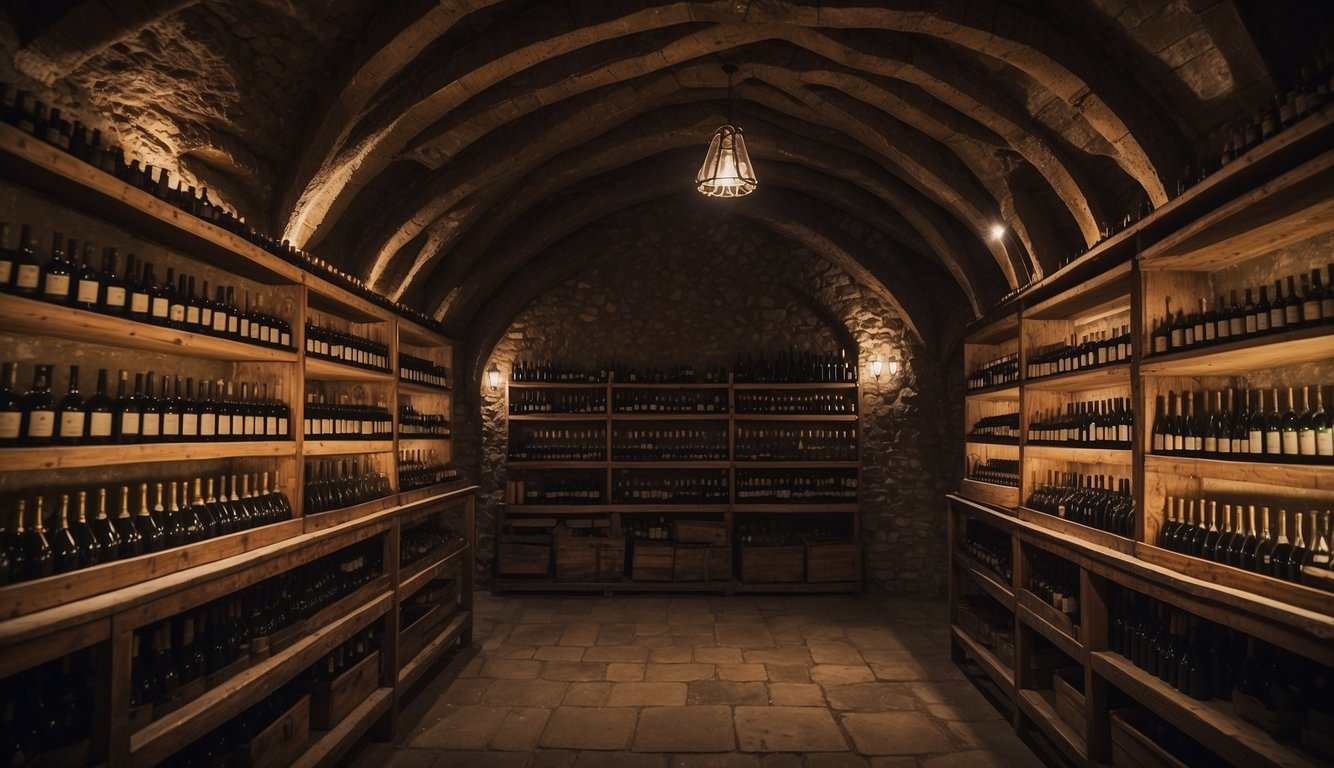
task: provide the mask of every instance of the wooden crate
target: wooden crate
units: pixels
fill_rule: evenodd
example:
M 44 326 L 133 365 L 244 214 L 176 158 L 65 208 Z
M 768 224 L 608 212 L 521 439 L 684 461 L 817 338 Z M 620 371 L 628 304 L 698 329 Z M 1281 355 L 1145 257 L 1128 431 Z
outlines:
M 331 680 L 308 681 L 300 683 L 300 689 L 310 694 L 311 727 L 318 730 L 330 730 L 371 694 L 379 686 L 381 654 L 376 650 Z
M 402 622 L 403 628 L 400 633 L 398 661 L 401 666 L 413 660 L 434 635 L 436 630 L 448 614 L 444 607 L 437 605 L 428 607 L 403 607 Z
M 1238 714 L 1244 719 L 1263 730 L 1276 740 L 1281 741 L 1295 740 L 1300 736 L 1305 712 L 1299 711 L 1278 712 L 1269 708 L 1259 699 L 1242 693 L 1234 689 L 1232 693 L 1232 702 Z
M 302 695 L 296 704 L 260 732 L 248 744 L 241 744 L 236 747 L 236 763 L 243 768 L 288 768 L 306 750 L 310 732 L 310 696 Z
M 1055 694 L 1055 708 L 1059 717 L 1082 737 L 1087 739 L 1087 732 L 1085 716 L 1084 677 L 1082 667 L 1066 667 L 1056 671 L 1053 678 L 1053 686 Z
M 625 572 L 625 539 L 619 538 L 557 536 L 555 547 L 555 568 L 556 580 L 575 582 L 621 580 Z
M 549 573 L 552 554 L 551 539 L 550 535 L 524 536 L 513 534 L 506 534 L 501 536 L 498 546 L 497 563 L 498 573 L 503 576 L 544 576 Z
M 631 579 L 641 581 L 672 581 L 674 574 L 674 560 L 675 546 L 669 542 L 647 541 L 635 541 L 632 546 L 631 565 Z
M 699 520 L 684 518 L 675 518 L 673 522 L 673 538 L 677 543 L 722 545 L 726 545 L 729 540 L 729 529 L 726 521 L 718 520 Z
M 732 551 L 730 547 L 699 544 L 693 545 L 678 544 L 674 550 L 673 580 L 680 582 L 695 582 L 699 581 L 712 582 L 730 580 L 732 569 Z
M 1136 709 L 1111 711 L 1111 733 L 1113 765 L 1119 768 L 1189 768 L 1186 764 L 1165 750 L 1145 734 L 1137 727 L 1144 713 Z
M 842 582 L 860 582 L 862 577 L 861 548 L 857 542 L 806 542 L 806 581 L 813 583 Z
M 801 545 L 789 546 L 741 546 L 741 579 L 749 583 L 782 583 L 799 582 L 803 581 L 805 558 L 805 547 Z

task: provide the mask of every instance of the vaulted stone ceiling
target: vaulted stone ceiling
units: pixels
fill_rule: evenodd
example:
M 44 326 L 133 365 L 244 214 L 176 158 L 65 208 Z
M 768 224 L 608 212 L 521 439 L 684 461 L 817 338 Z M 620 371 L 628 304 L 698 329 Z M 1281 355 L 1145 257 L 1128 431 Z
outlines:
M 688 196 L 709 135 L 724 119 L 727 62 L 738 66 L 734 121 L 745 129 L 761 186 L 749 199 L 708 202 L 829 254 L 863 279 L 885 290 L 919 327 L 970 315 L 1099 240 L 1100 230 L 1148 200 L 1159 206 L 1173 194 L 1182 168 L 1218 151 L 1221 129 L 1249 116 L 1275 90 L 1274 24 L 1300 24 L 1302 13 L 1276 20 L 1230 0 L 1053 0 L 949 2 L 576 0 L 11 0 L 0 23 L 11 78 L 46 91 L 49 100 L 84 114 L 99 113 L 132 152 L 209 187 L 256 223 L 466 332 L 482 306 L 562 239 L 600 218 L 651 201 Z M 990 237 L 996 223 L 1008 226 L 1004 239 Z

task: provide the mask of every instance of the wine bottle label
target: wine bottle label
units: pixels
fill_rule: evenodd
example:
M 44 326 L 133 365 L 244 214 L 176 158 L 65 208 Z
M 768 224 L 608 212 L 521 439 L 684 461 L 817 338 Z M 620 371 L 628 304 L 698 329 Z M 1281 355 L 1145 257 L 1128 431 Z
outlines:
M 20 265 L 14 280 L 15 289 L 28 290 L 36 290 L 40 280 L 40 268 L 35 265 Z
M 1282 453 L 1282 440 L 1279 432 L 1269 432 L 1265 434 L 1265 441 L 1264 443 L 1265 453 L 1272 455 L 1277 455 Z
M 126 291 L 124 287 L 116 286 L 107 286 L 105 293 L 105 305 L 109 308 L 121 308 L 125 306 L 126 300 Z
M 218 422 L 216 413 L 208 412 L 200 415 L 199 420 L 199 435 L 206 437 L 211 437 L 217 435 L 217 426 Z
M 184 322 L 185 316 L 185 307 L 181 304 L 169 304 L 169 317 L 172 322 L 179 323 Z
M 161 424 L 161 428 L 163 436 L 177 436 L 180 434 L 181 426 L 180 414 L 171 412 L 163 413 Z
M 1334 321 L 1334 285 L 1326 286 L 1327 295 L 1321 302 L 1320 306 L 1322 318 L 1327 322 Z M 4 267 L 0 267 L 1 273 Z
M 1307 429 L 1298 433 L 1298 451 L 1301 456 L 1315 456 L 1317 451 L 1316 442 L 1316 434 L 1313 430 Z
M 1290 303 L 1285 308 L 1285 321 L 1287 325 L 1295 325 L 1301 322 L 1301 305 L 1296 303 Z
M 98 297 L 100 292 L 100 283 L 94 280 L 79 280 L 77 288 L 77 302 L 84 304 L 94 304 L 98 301 Z
M 250 338 L 250 322 L 248 318 L 240 318 L 237 328 L 239 335 L 246 338 Z
M 136 314 L 147 314 L 149 309 L 149 298 L 147 294 L 135 292 L 131 295 L 130 306 L 131 313 Z
M 1257 332 L 1258 328 L 1258 324 L 1256 316 L 1252 314 L 1253 315 L 1247 315 L 1245 319 L 1245 329 L 1247 334 L 1253 334 Z
M 110 412 L 95 412 L 89 415 L 88 430 L 89 436 L 94 437 L 108 437 L 112 434 L 113 416 Z
M 1258 332 L 1268 332 L 1270 329 L 1270 314 L 1267 312 L 1260 312 L 1256 318 L 1256 326 Z
M 150 315 L 155 318 L 164 319 L 169 317 L 169 301 L 164 297 L 152 297 Z
M 1209 436 L 1204 439 L 1203 450 L 1209 453 L 1214 453 L 1218 451 L 1218 442 L 1216 438 L 1217 437 Z
M 1302 313 L 1308 322 L 1317 321 L 1320 317 L 1320 302 L 1313 300 L 1305 300 L 1302 305 Z
M 1298 455 L 1299 451 L 1299 442 L 1297 432 L 1285 431 L 1281 433 L 1281 450 L 1284 455 Z
M 17 411 L 0 412 L 0 440 L 14 440 L 18 438 L 20 433 L 22 417 L 22 413 Z
M 1316 433 L 1316 455 L 1323 457 L 1334 457 L 1334 431 L 1326 430 Z
M 120 427 L 120 433 L 123 435 L 139 435 L 140 431 L 140 415 L 138 412 L 126 411 L 121 414 Z
M 181 421 L 181 435 L 186 436 L 194 437 L 199 435 L 199 418 L 197 413 L 186 413 Z
M 1165 450 L 1165 446 L 1164 435 L 1161 433 L 1154 433 L 1153 438 L 1152 451 L 1159 454 Z
M 1248 452 L 1254 454 L 1259 454 L 1264 453 L 1264 440 L 1263 433 L 1257 429 L 1248 430 Z
M 187 325 L 193 326 L 197 326 L 201 324 L 201 320 L 200 307 L 192 305 L 185 308 L 185 321 Z
M 13 274 L 13 261 L 7 259 L 5 260 L 0 260 L 0 285 L 8 285 L 11 281 Z
M 1168 348 L 1168 340 L 1165 336 L 1155 336 L 1153 341 L 1154 345 L 1154 353 L 1157 354 L 1166 352 Z
M 49 438 L 53 436 L 55 420 L 55 415 L 53 411 L 30 411 L 28 421 L 27 436 L 31 438 Z
M 43 288 L 43 294 L 50 296 L 68 296 L 70 289 L 70 276 L 58 274 L 47 274 Z
M 233 421 L 229 415 L 222 415 L 216 419 L 216 434 L 221 437 L 230 437 L 232 433 L 231 425 Z
M 227 315 L 226 320 L 226 333 L 233 336 L 238 334 L 240 326 L 240 322 L 238 316 Z
M 290 332 L 286 331 L 282 331 L 280 335 L 280 339 L 279 344 L 284 347 L 291 347 L 291 341 Z
M 160 435 L 161 431 L 161 415 L 156 412 L 145 412 L 142 417 L 141 426 L 142 434 L 146 437 L 156 437 Z
M 228 324 L 228 320 L 227 315 L 223 312 L 213 312 L 212 316 L 211 327 L 215 333 L 223 333 L 227 332 Z

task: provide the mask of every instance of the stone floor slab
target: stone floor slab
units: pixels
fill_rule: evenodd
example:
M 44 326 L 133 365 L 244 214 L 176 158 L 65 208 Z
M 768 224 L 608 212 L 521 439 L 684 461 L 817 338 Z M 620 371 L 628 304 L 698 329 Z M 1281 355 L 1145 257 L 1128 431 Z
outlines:
M 677 647 L 654 648 L 649 651 L 649 661 L 655 663 L 670 663 L 672 664 L 692 662 L 694 654 L 693 650 L 693 646 L 685 647 Z
M 718 645 L 731 647 L 760 649 L 773 648 L 775 644 L 772 634 L 767 625 L 760 621 L 750 622 L 729 622 L 715 623 L 714 630 Z
M 626 682 L 644 681 L 646 665 L 641 663 L 629 663 L 613 662 L 607 664 L 605 677 L 609 681 Z
M 547 722 L 551 710 L 540 708 L 512 708 L 502 723 L 500 728 L 491 741 L 490 746 L 491 750 L 530 752 L 535 748 Z
M 509 679 L 529 679 L 538 677 L 541 667 L 541 663 L 531 660 L 516 660 L 494 659 L 486 662 L 479 673 L 480 677 L 486 678 Z
M 613 684 L 609 682 L 574 682 L 569 684 L 561 703 L 562 706 L 605 706 Z
M 760 768 L 760 757 L 756 755 L 733 753 L 715 754 L 677 755 L 672 758 L 669 768 Z
M 594 646 L 599 632 L 599 625 L 595 623 L 577 623 L 567 625 L 562 633 L 558 645 L 563 646 Z
M 771 703 L 777 706 L 824 706 L 826 703 L 823 691 L 819 685 L 811 683 L 790 683 L 775 682 L 768 684 Z
M 848 749 L 847 741 L 827 709 L 816 707 L 765 707 L 737 706 L 734 711 L 737 733 L 741 750 L 747 752 L 821 752 L 844 751 Z
M 717 669 L 718 679 L 732 681 L 763 681 L 767 679 L 767 672 L 763 664 L 718 664 Z
M 539 661 L 579 661 L 584 659 L 585 649 L 581 647 L 543 646 L 536 649 L 532 658 Z M 586 659 L 590 661 L 601 661 L 605 659 Z
M 618 662 L 641 663 L 648 661 L 649 651 L 645 647 L 634 645 L 625 645 L 621 646 L 596 646 L 589 648 L 582 652 L 582 660 L 590 662 Z
M 743 664 L 742 649 L 730 647 L 696 647 L 693 652 L 693 660 L 700 663 L 723 664 Z
M 731 710 L 724 706 L 708 706 L 686 707 L 664 706 L 646 708 L 641 711 L 632 749 L 638 752 L 684 753 L 689 752 L 723 752 L 733 750 L 735 745 Z
M 869 755 L 896 755 L 946 752 L 954 748 L 950 740 L 928 716 L 915 712 L 893 712 L 889 713 L 847 713 L 842 716 L 842 723 L 852 738 L 859 753 Z
M 503 722 L 509 711 L 508 707 L 464 706 L 454 708 L 438 721 L 425 728 L 413 737 L 409 746 L 416 748 L 427 748 L 457 750 L 484 750 Z
M 586 682 L 602 680 L 606 677 L 607 664 L 599 662 L 589 662 L 585 661 L 573 662 L 545 662 L 540 676 L 547 680 L 573 682 Z
M 768 689 L 762 682 L 741 682 L 708 680 L 690 683 L 687 703 L 693 705 L 708 705 L 715 704 L 734 705 L 738 704 L 757 705 L 764 705 L 769 703 Z
M 811 682 L 809 667 L 802 665 L 765 664 L 768 678 L 771 682 Z
M 578 707 L 564 706 L 554 709 L 539 740 L 541 747 L 588 750 L 623 750 L 628 747 L 636 722 L 636 710 L 616 707 Z
M 871 668 L 865 665 L 849 665 L 821 664 L 810 668 L 811 681 L 827 686 L 833 686 L 875 681 L 876 677 Z
M 482 703 L 493 706 L 556 707 L 560 703 L 567 687 L 565 683 L 545 680 L 531 680 L 503 679 L 494 681 L 482 698 Z
M 688 691 L 686 683 L 672 682 L 632 682 L 630 683 L 613 683 L 605 703 L 609 706 L 631 707 L 654 706 L 684 706 L 687 702 Z
M 645 681 L 662 682 L 687 682 L 711 679 L 715 674 L 715 665 L 692 663 L 651 663 L 647 665 Z
M 817 664 L 854 665 L 863 665 L 865 662 L 860 652 L 847 643 L 819 640 L 813 640 L 807 643 L 811 658 Z
M 897 710 L 911 710 L 917 706 L 917 701 L 905 685 L 898 683 L 873 682 L 838 686 L 828 686 L 825 690 L 827 700 L 832 709 L 846 711 L 875 712 Z

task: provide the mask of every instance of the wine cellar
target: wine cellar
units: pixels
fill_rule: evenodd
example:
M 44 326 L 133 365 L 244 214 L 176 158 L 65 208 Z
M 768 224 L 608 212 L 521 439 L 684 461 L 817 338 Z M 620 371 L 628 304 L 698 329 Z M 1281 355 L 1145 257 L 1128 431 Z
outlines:
M 13 0 L 0 6 L 0 768 L 1319 768 L 1334 757 L 1334 5 L 1306 0 L 973 0 L 557 3 L 546 0 Z

